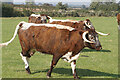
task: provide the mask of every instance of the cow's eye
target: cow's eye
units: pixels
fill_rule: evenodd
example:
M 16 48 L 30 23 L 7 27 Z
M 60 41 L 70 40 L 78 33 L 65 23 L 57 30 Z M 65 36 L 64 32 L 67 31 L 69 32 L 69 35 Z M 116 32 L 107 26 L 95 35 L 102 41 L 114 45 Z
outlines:
M 91 39 L 94 39 L 94 37 L 91 37 Z

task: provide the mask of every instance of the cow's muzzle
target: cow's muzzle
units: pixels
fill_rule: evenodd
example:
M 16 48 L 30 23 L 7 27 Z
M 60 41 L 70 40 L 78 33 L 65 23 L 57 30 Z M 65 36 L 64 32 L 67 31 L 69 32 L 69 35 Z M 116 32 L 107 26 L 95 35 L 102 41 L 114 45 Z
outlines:
M 95 49 L 98 51 L 100 51 L 102 48 L 101 44 L 100 46 L 96 46 Z

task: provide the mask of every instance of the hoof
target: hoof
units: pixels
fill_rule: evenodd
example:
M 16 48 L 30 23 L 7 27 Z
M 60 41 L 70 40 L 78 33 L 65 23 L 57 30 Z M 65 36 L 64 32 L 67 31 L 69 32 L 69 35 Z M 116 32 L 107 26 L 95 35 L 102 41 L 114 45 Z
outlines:
M 49 70 L 47 73 L 47 78 L 50 78 L 51 76 L 51 74 Z
M 52 75 L 48 75 L 47 73 L 47 78 L 50 78 L 51 76 Z
M 52 76 L 47 76 L 47 78 L 50 78 Z
M 79 79 L 81 78 L 77 76 L 75 77 L 73 78 L 75 79 Z
M 30 67 L 26 68 L 26 72 L 29 74 L 31 74 L 31 72 L 29 68 Z

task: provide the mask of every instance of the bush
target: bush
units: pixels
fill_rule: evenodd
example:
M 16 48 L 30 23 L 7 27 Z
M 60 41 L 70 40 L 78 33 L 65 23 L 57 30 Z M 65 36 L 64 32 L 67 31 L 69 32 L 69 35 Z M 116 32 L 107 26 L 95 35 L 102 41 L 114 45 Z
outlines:
M 14 11 L 14 13 L 13 17 L 24 17 L 25 16 L 22 12 L 18 11 Z
M 14 9 L 13 5 L 9 4 L 2 4 L 2 17 L 24 17 L 24 14 L 20 11 L 18 11 L 14 10 Z
M 14 12 L 13 5 L 7 4 L 2 4 L 2 17 L 12 17 Z
M 29 10 L 23 9 L 23 12 L 24 16 L 29 16 L 33 13 L 35 13 Z

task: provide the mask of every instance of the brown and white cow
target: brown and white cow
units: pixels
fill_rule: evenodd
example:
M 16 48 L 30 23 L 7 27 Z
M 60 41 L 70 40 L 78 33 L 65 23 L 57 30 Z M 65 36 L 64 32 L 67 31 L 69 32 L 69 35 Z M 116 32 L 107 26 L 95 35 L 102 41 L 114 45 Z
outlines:
M 119 14 L 118 12 L 117 17 L 118 28 L 120 31 L 120 12 Z
M 21 22 L 17 25 L 14 35 L 11 40 L 5 43 L 0 44 L 0 46 L 5 46 L 12 42 L 17 34 L 18 32 L 19 39 L 22 49 L 21 53 L 20 54 L 25 64 L 25 68 L 26 70 L 29 74 L 31 73 L 30 70 L 28 62 L 30 57 L 37 51 L 41 52 L 45 54 L 49 54 L 53 55 L 53 57 L 50 69 L 47 73 L 47 77 L 51 77 L 51 73 L 53 69 L 59 60 L 61 58 L 66 61 L 70 63 L 71 65 L 74 78 L 80 78 L 77 75 L 75 67 L 76 67 L 76 61 L 78 58 L 80 54 L 80 51 L 85 47 L 87 47 L 98 50 L 101 50 L 101 45 L 99 41 L 98 36 L 95 30 L 91 29 L 87 30 L 88 31 L 76 29 L 71 27 L 62 25 L 54 24 L 37 24 L 31 23 Z
M 47 21 L 49 18 L 50 17 L 46 17 L 48 16 L 43 14 L 39 15 L 41 14 L 35 15 L 37 14 L 31 14 L 29 17 L 28 22 L 31 23 L 37 23 L 35 24 L 43 23 L 47 23 Z
M 58 24 L 68 26 L 70 26 L 77 29 L 86 30 L 91 29 L 95 29 L 93 25 L 92 26 L 92 22 L 88 19 L 84 20 L 86 21 L 81 21 L 69 20 L 70 19 L 65 20 L 61 20 L 53 19 L 49 16 L 48 15 L 49 19 L 49 23 L 52 24 Z M 96 31 L 98 34 L 105 36 L 109 35 L 110 34 L 106 34 Z

